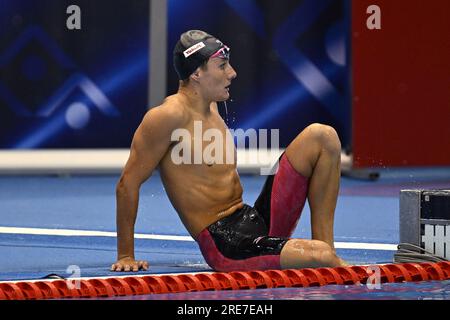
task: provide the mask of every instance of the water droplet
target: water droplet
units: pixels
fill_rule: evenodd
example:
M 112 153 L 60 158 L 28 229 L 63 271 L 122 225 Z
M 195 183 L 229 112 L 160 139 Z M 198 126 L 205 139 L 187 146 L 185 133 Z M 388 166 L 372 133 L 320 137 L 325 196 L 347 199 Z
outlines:
M 225 121 L 228 126 L 228 110 L 226 101 L 224 101 L 225 111 L 226 116 L 225 117 Z

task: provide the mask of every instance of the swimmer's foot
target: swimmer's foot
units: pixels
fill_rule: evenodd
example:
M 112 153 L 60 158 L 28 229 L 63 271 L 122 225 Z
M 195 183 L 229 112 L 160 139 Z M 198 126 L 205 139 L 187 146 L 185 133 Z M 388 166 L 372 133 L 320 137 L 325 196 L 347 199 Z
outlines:
M 342 258 L 338 257 L 339 262 L 339 266 L 342 267 L 350 266 L 350 264 L 344 260 Z

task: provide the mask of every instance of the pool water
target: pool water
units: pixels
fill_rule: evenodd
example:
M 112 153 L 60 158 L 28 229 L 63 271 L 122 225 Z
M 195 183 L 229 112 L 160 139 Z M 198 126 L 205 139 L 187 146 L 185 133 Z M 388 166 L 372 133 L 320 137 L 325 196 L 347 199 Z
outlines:
M 450 280 L 445 281 L 430 281 L 380 284 L 371 288 L 364 284 L 358 285 L 331 285 L 319 287 L 293 288 L 258 289 L 254 290 L 220 291 L 190 292 L 186 293 L 156 294 L 150 295 L 119 297 L 113 297 L 107 299 L 134 300 L 450 300 Z

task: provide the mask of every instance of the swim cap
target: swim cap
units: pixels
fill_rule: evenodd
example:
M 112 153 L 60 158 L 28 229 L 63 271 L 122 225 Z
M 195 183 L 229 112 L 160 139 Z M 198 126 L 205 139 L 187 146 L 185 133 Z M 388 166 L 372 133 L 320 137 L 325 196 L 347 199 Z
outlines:
M 229 57 L 229 48 L 222 43 L 222 42 L 206 32 L 199 30 L 189 30 L 181 35 L 179 40 L 175 46 L 173 53 L 173 64 L 180 80 L 187 79 L 193 72 L 213 55 L 228 59 Z

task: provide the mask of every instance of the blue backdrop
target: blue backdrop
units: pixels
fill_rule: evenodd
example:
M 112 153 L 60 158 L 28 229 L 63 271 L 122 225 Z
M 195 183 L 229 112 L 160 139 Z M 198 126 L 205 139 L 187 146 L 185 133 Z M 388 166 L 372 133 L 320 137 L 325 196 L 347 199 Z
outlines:
M 133 133 L 147 109 L 148 47 L 148 1 L 104 0 L 83 0 L 75 1 L 53 0 L 0 0 L 0 148 L 96 148 L 129 147 Z M 66 26 L 66 20 L 71 15 L 66 13 L 67 6 L 77 4 L 81 10 L 81 30 L 69 30 Z
M 147 109 L 148 86 L 149 0 L 74 0 L 0 0 L 0 148 L 128 148 L 135 130 Z M 347 0 L 257 0 L 168 0 L 168 94 L 176 93 L 178 82 L 172 64 L 172 49 L 180 34 L 189 29 L 202 29 L 218 37 L 232 48 L 231 62 L 239 75 L 231 87 L 232 100 L 228 101 L 228 115 L 221 104 L 220 109 L 230 128 L 280 129 L 280 145 L 285 146 L 307 125 L 314 122 L 329 124 L 337 129 L 344 146 L 350 145 L 351 121 L 348 52 L 349 9 Z M 68 30 L 66 8 L 74 3 L 81 8 L 81 30 Z

